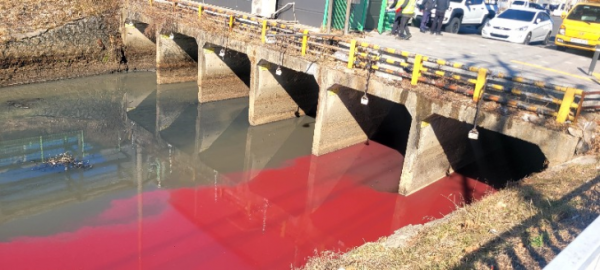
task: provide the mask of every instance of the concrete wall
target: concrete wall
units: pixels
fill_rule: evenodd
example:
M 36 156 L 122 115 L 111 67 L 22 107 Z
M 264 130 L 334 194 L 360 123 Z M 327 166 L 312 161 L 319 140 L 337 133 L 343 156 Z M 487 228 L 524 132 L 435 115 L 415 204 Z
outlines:
M 250 74 L 250 60 L 246 54 L 215 45 L 209 44 L 205 44 L 203 49 L 200 54 L 198 81 L 199 91 L 198 98 L 201 103 L 234 98 L 244 97 L 249 95 Z M 224 57 L 218 56 L 222 49 L 225 53 Z
M 277 10 L 283 7 L 289 3 L 295 2 L 295 8 L 293 9 L 291 8 L 284 11 L 278 16 L 278 19 L 288 20 L 290 21 L 297 20 L 302 24 L 320 28 L 322 25 L 324 14 L 326 2 L 325 0 L 305 0 L 301 1 L 289 0 L 278 0 L 277 3 Z
M 147 23 L 135 22 L 128 22 L 122 26 L 122 39 L 125 46 L 127 65 L 129 69 L 134 71 L 139 70 L 154 70 L 156 66 L 156 39 L 151 39 L 146 35 L 146 31 L 152 31 Z
M 198 45 L 195 38 L 177 33 L 173 33 L 169 36 L 161 35 L 160 30 L 156 32 L 157 58 L 156 64 L 157 70 L 157 83 L 161 84 L 185 82 L 194 81 L 198 81 Z
M 251 90 L 252 94 L 251 107 L 249 118 L 252 125 L 257 125 L 305 115 L 316 115 L 316 109 L 319 87 L 313 76 L 305 73 L 299 72 L 264 61 L 261 61 L 252 67 L 252 85 Z M 277 76 L 277 68 L 280 68 L 281 74 Z
M 195 2 L 197 2 L 214 5 L 217 6 L 229 8 L 235 10 L 244 12 L 249 13 L 251 13 L 252 1 L 253 0 L 205 0 L 199 1 L 201 0 L 195 0 Z

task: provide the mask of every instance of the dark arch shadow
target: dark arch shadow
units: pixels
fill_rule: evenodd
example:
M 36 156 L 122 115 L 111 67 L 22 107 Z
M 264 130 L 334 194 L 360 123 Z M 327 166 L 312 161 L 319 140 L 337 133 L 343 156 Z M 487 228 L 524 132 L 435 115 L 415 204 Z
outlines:
M 516 181 L 534 173 L 543 171 L 546 167 L 546 157 L 537 145 L 492 131 L 478 127 L 479 136 L 478 140 L 472 140 L 468 138 L 468 132 L 474 127 L 470 124 L 437 115 L 433 115 L 428 119 L 439 142 L 453 170 L 464 176 L 484 182 L 496 188 L 504 188 L 508 182 Z
M 339 91 L 338 95 L 350 113 L 370 140 L 377 142 L 394 149 L 403 155 L 407 154 L 406 153 L 407 144 L 412 121 L 412 117 L 404 105 L 373 95 L 367 94 L 369 101 L 367 105 L 361 105 L 361 99 L 364 93 L 351 88 L 339 87 Z

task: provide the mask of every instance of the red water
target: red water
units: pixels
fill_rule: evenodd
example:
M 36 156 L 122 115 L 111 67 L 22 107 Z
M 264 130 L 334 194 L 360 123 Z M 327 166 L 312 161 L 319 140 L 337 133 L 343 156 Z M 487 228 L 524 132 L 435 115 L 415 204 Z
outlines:
M 309 256 L 324 250 L 343 251 L 390 234 L 397 229 L 408 224 L 420 224 L 449 213 L 465 198 L 476 200 L 491 190 L 489 186 L 455 174 L 407 197 L 396 194 L 403 157 L 395 151 L 372 142 L 369 146 L 360 145 L 319 157 L 311 156 L 298 158 L 289 162 L 283 168 L 224 175 L 221 180 L 230 184 L 173 190 L 147 192 L 126 200 L 113 201 L 111 207 L 92 220 L 86 220 L 79 229 L 43 237 L 19 237 L 0 244 L 0 265 L 2 269 L 285 269 L 304 264 Z

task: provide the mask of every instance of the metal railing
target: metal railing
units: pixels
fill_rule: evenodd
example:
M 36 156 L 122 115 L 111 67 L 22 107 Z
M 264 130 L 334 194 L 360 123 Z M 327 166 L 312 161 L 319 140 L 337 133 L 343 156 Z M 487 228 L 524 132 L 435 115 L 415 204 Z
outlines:
M 300 27 L 296 24 L 291 24 L 254 16 L 228 9 L 185 0 L 149 0 L 150 6 L 197 13 L 198 20 L 208 20 L 221 24 L 225 23 L 229 31 L 259 39 L 267 46 L 276 46 L 284 49 L 286 53 L 295 53 L 305 57 L 309 56 L 313 57 L 318 56 L 329 57 L 337 61 L 342 61 L 332 55 L 340 51 L 347 55 L 347 69 L 367 69 L 409 79 L 412 86 L 422 83 L 431 85 L 471 97 L 475 103 L 481 99 L 496 102 L 506 106 L 554 117 L 558 123 L 576 120 L 582 110 L 586 92 L 580 89 L 552 84 L 537 80 L 493 71 L 483 68 L 445 60 L 363 42 L 343 36 L 325 34 Z

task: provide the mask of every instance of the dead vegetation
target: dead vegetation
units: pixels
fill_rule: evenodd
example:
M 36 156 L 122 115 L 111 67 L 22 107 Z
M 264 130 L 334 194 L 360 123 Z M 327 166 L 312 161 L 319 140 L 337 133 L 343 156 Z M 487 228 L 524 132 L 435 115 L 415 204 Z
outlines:
M 0 21 L 0 44 L 12 40 L 21 35 L 43 29 L 52 29 L 63 25 L 68 22 L 91 16 L 98 16 L 114 12 L 121 1 L 115 0 L 104 0 L 100 1 L 94 0 L 55 0 L 51 1 L 35 0 L 9 1 L 5 0 L 0 2 L 0 9 L 2 12 L 2 18 Z
M 413 236 L 399 244 L 396 239 L 411 232 L 401 229 L 393 235 L 354 249 L 345 254 L 327 252 L 311 259 L 303 269 L 309 270 L 332 269 L 523 269 L 541 269 L 547 264 L 563 249 L 590 223 L 600 214 L 600 176 L 598 176 L 600 167 L 597 157 L 589 156 L 580 159 L 573 164 L 551 169 L 512 184 L 506 188 L 488 196 L 478 202 L 459 209 L 445 218 L 431 225 L 412 228 Z

